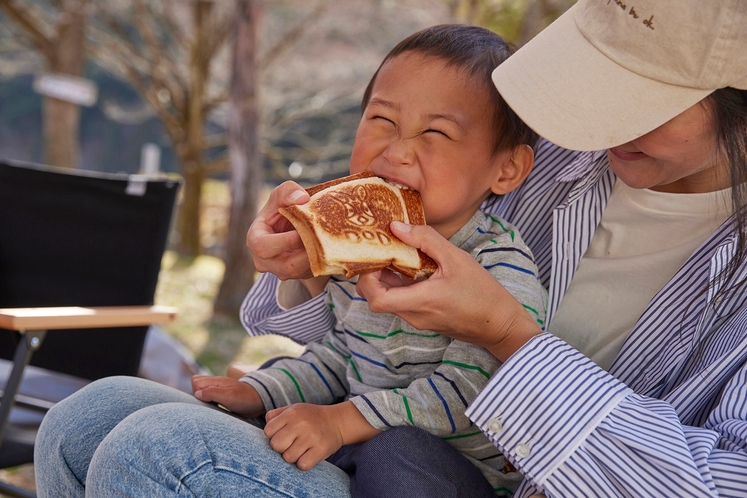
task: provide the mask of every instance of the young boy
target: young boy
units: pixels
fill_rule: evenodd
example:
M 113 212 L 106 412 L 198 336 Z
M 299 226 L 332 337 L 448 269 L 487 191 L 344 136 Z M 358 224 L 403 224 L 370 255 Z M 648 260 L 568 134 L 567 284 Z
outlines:
M 385 58 L 364 94 L 362 116 L 351 157 L 350 174 L 367 171 L 420 191 L 428 224 L 490 271 L 542 325 L 547 301 L 529 250 L 511 224 L 480 212 L 479 207 L 489 196 L 509 193 L 527 177 L 533 162 L 531 146 L 537 138 L 502 101 L 490 81 L 490 72 L 513 52 L 510 46 L 495 33 L 476 27 L 448 25 L 424 29 L 401 42 Z M 463 413 L 500 364 L 487 350 L 425 330 L 418 330 L 396 316 L 375 313 L 355 291 L 356 279 L 346 280 L 335 275 L 326 284 L 326 299 L 337 320 L 322 343 L 311 343 L 301 358 L 281 360 L 269 367 L 249 373 L 240 380 L 200 376 L 193 381 L 197 399 L 217 402 L 241 416 L 254 417 L 267 413 L 265 431 L 273 448 L 304 471 L 329 456 L 332 464 L 342 446 L 365 442 L 383 429 L 412 424 L 443 438 L 471 459 L 497 492 L 511 493 L 522 477 L 505 467 L 502 455 Z M 321 281 L 307 283 L 312 294 Z

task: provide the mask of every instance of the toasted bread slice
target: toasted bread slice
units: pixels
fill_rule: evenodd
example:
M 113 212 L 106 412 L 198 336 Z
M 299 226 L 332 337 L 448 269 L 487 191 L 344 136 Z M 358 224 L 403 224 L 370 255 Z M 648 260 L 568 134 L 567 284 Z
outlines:
M 299 233 L 309 257 L 313 276 L 343 274 L 348 278 L 366 272 L 389 268 L 413 279 L 430 276 L 437 268 L 436 262 L 418 250 L 403 243 L 392 234 L 389 227 L 391 221 L 396 220 L 411 224 L 425 224 L 425 218 L 420 194 L 413 189 L 389 182 L 368 172 L 364 172 L 323 183 L 306 190 L 312 198 L 308 203 L 279 209 L 280 213 L 290 221 Z

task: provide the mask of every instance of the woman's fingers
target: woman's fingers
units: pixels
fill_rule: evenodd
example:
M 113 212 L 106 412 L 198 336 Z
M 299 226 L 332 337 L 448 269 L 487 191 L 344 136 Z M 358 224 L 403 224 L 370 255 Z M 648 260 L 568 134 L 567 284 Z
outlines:
M 309 196 L 305 189 L 295 182 L 287 181 L 277 187 L 272 191 L 264 208 L 274 212 L 276 212 L 279 207 L 285 207 L 298 204 L 304 204 L 309 201 Z
M 454 246 L 431 227 L 426 225 L 411 225 L 395 221 L 389 226 L 393 234 L 406 244 L 419 249 L 437 262 L 440 268 L 443 263 L 447 263 L 446 259 L 450 251 Z
M 294 231 L 282 232 L 275 232 L 270 226 L 264 227 L 258 224 L 255 228 L 254 224 L 249 230 L 247 234 L 247 246 L 251 251 L 255 259 L 264 260 L 275 258 L 282 254 L 296 250 L 302 250 L 304 247 L 298 233 Z
M 265 206 L 261 209 L 248 231 L 246 238 L 246 244 L 252 254 L 256 269 L 261 272 L 270 272 L 282 279 L 295 278 L 307 278 L 311 275 L 307 256 L 300 237 L 288 220 L 278 212 L 278 208 L 308 202 L 309 196 L 305 190 L 294 182 L 285 182 L 272 191 Z
M 463 255 L 470 256 L 454 246 L 429 226 L 416 226 L 393 222 L 391 226 L 393 233 L 405 243 L 422 251 L 435 260 L 439 266 L 435 274 L 423 281 L 407 285 L 397 276 L 385 271 L 361 275 L 357 284 L 357 293 L 367 300 L 372 310 L 376 312 L 385 312 L 397 314 L 414 326 L 420 328 L 416 310 L 423 312 L 431 309 L 432 298 L 442 293 L 440 280 L 446 275 L 456 273 L 448 269 Z

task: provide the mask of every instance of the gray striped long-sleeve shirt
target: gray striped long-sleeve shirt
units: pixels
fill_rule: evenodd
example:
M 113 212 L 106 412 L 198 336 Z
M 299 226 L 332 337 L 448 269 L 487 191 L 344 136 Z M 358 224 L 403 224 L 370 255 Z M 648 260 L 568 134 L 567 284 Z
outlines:
M 340 399 L 350 399 L 371 425 L 380 430 L 402 425 L 418 426 L 447 440 L 476 464 L 497 490 L 512 491 L 521 479 L 517 473 L 503 474 L 504 462 L 501 454 L 465 415 L 465 409 L 484 387 L 499 365 L 498 361 L 484 349 L 431 332 L 416 329 L 395 315 L 372 312 L 364 299 L 355 294 L 356 281 L 333 277 L 327 287 L 327 302 L 336 317 L 335 325 L 322 342 L 309 344 L 301 358 L 279 361 L 270 368 L 253 372 L 241 379 L 257 389 L 268 409 L 299 402 L 331 404 Z M 546 292 L 540 283 L 532 255 L 512 225 L 498 218 L 478 211 L 449 241 L 468 252 L 512 293 L 542 327 L 545 318 Z

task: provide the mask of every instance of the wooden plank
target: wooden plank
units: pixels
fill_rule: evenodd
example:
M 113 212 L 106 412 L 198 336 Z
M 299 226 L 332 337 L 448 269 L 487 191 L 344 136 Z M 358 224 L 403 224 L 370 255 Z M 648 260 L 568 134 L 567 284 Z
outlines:
M 161 306 L 124 306 L 122 307 L 50 307 L 28 308 L 10 308 L 0 309 L 0 328 L 24 332 L 28 330 L 50 330 L 76 328 L 116 327 L 136 326 L 168 323 L 174 321 L 178 311 L 175 307 Z

